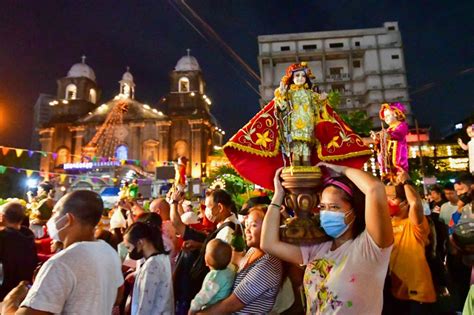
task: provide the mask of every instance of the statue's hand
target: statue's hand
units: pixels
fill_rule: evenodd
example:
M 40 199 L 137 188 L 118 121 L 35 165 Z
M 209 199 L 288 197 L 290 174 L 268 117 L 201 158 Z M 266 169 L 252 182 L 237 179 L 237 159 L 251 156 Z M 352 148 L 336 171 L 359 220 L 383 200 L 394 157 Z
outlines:
M 329 95 L 325 92 L 321 92 L 323 93 L 319 94 L 319 100 L 326 100 L 328 96 Z
M 370 137 L 375 140 L 379 137 L 379 133 L 378 132 L 370 131 Z
M 281 95 L 285 95 L 287 91 L 287 89 L 286 85 L 282 82 L 280 82 L 279 88 Z
M 287 109 L 287 105 L 286 102 L 279 102 L 278 101 L 277 106 L 280 111 L 284 111 Z

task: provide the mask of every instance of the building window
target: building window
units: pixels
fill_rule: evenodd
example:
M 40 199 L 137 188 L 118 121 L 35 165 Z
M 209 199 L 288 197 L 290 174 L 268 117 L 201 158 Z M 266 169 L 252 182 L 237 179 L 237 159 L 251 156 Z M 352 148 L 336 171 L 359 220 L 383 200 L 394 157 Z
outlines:
M 68 84 L 66 88 L 65 97 L 67 99 L 76 99 L 77 97 L 77 89 L 76 85 L 72 84 Z
M 303 50 L 315 50 L 317 49 L 317 45 L 316 44 L 312 44 L 310 45 L 305 45 L 301 46 L 303 47 Z
M 389 25 L 388 30 L 393 31 L 395 30 L 395 27 L 394 26 L 390 26 Z
M 329 46 L 331 48 L 340 48 L 344 47 L 344 44 L 342 43 L 330 43 Z
M 395 60 L 393 59 L 399 59 L 399 55 L 391 55 L 391 59 Z
M 97 95 L 95 89 L 91 88 L 89 92 L 89 98 L 90 102 L 95 104 L 97 99 Z
M 280 51 L 290 51 L 290 46 L 281 46 L 280 49 Z
M 360 41 L 356 41 L 355 44 L 356 47 L 360 47 Z
M 360 68 L 361 66 L 361 61 L 359 60 L 353 60 L 353 67 L 356 68 Z
M 183 77 L 179 79 L 178 87 L 178 91 L 181 93 L 186 93 L 190 91 L 190 83 L 188 78 L 187 77 Z
M 123 83 L 121 87 L 122 88 L 121 93 L 123 95 L 127 97 L 128 99 L 130 96 L 131 89 L 129 84 L 125 83 Z
M 345 90 L 345 86 L 342 84 L 335 84 L 331 85 L 331 90 L 333 91 L 344 92 Z
M 329 69 L 330 71 L 330 75 L 341 75 L 343 70 L 343 68 L 341 67 L 333 67 Z
M 115 157 L 119 160 L 127 160 L 128 158 L 128 149 L 126 145 L 119 145 L 116 149 L 115 153 Z

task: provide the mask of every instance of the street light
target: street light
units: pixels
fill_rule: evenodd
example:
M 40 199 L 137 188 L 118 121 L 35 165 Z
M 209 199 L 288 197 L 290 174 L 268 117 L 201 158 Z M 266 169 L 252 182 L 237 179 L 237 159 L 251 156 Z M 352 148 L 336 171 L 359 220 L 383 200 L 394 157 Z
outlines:
M 38 183 L 38 180 L 37 179 L 29 178 L 28 180 L 27 178 L 26 184 L 28 188 L 33 188 L 37 187 Z

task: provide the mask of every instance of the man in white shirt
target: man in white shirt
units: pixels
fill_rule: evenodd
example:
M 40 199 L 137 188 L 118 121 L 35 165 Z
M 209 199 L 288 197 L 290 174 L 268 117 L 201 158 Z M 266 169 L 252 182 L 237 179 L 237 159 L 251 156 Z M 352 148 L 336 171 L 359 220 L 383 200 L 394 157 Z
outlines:
M 41 268 L 31 288 L 15 314 L 82 314 L 86 315 L 99 314 L 111 314 L 114 304 L 120 300 L 123 279 L 120 260 L 117 254 L 112 247 L 103 241 L 94 239 L 94 230 L 100 219 L 103 209 L 103 203 L 99 195 L 91 191 L 82 190 L 70 193 L 60 199 L 53 211 L 53 215 L 47 224 L 49 233 L 52 239 L 63 242 L 64 250 L 49 259 Z M 15 307 L 21 300 L 21 295 L 14 292 L 25 292 L 25 284 L 21 283 L 19 287 L 15 288 L 4 300 L 3 314 L 11 314 L 15 312 Z
M 454 185 L 453 184 L 449 184 L 444 187 L 444 190 L 445 196 L 448 201 L 444 203 L 441 207 L 439 218 L 439 220 L 448 226 L 451 219 L 452 214 L 457 211 L 458 207 L 457 203 L 458 201 L 457 193 L 454 189 Z

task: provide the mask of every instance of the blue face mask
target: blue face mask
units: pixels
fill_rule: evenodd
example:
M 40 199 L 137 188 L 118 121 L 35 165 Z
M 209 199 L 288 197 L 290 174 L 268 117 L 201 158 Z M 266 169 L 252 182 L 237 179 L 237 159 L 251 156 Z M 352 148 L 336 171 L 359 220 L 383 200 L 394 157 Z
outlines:
M 345 213 L 325 210 L 320 210 L 320 220 L 321 226 L 328 235 L 334 238 L 337 238 L 347 231 L 350 225 L 351 224 L 346 224 L 344 220 L 346 215 Z

